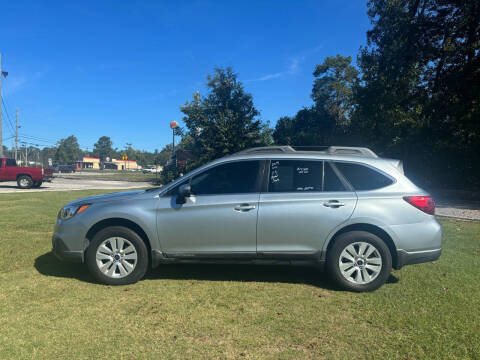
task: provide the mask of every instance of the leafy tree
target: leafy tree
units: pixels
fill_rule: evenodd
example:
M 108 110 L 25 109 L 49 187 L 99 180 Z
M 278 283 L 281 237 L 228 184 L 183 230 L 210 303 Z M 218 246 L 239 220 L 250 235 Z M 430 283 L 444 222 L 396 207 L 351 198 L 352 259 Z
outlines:
M 340 54 L 335 57 L 327 57 L 322 64 L 316 65 L 313 74 L 315 78 L 311 96 L 315 103 L 317 108 L 322 108 L 331 116 L 335 119 L 337 127 L 346 129 L 350 121 L 350 115 L 354 104 L 353 87 L 358 78 L 358 70 L 351 65 L 351 57 L 345 57 Z
M 52 161 L 55 159 L 55 155 L 57 150 L 57 148 L 52 146 L 53 147 L 44 147 L 41 151 L 41 160 L 44 166 L 49 166 L 48 160 L 49 158 L 53 160 Z
M 156 159 L 155 159 L 157 164 L 164 166 L 166 165 L 167 161 L 171 158 L 172 154 L 172 144 L 167 144 L 167 145 L 163 147 L 161 151 L 157 154 Z
M 277 122 L 275 126 L 273 133 L 273 137 L 276 144 L 283 145 L 293 145 L 294 143 L 293 139 L 294 135 L 294 118 L 286 116 L 282 116 Z
M 258 142 L 258 145 L 266 146 L 270 146 L 274 144 L 273 132 L 274 130 L 270 127 L 270 123 L 267 121 L 268 122 L 262 124 L 261 127 L 260 134 L 260 138 Z
M 55 159 L 56 163 L 61 164 L 72 164 L 76 162 L 82 156 L 82 152 L 79 146 L 77 138 L 73 135 L 59 141 L 57 150 L 55 154 Z
M 310 107 L 298 111 L 294 118 L 282 117 L 277 123 L 273 135 L 275 142 L 280 145 L 313 146 L 322 146 L 331 144 L 335 135 L 336 126 L 334 117 L 329 114 L 324 108 Z
M 268 135 L 262 134 L 262 124 L 259 118 L 259 111 L 254 107 L 252 95 L 245 92 L 242 83 L 237 80 L 237 76 L 231 68 L 222 69 L 215 68 L 213 75 L 207 75 L 207 85 L 209 92 L 206 97 L 201 97 L 199 93 L 195 93 L 191 102 L 187 102 L 180 110 L 186 115 L 182 118 L 188 130 L 188 135 L 192 142 L 192 149 L 198 157 L 197 165 L 213 159 L 233 153 L 249 147 L 264 145 Z
M 98 140 L 94 145 L 93 152 L 92 150 L 92 155 L 96 157 L 99 157 L 101 161 L 106 161 L 107 156 L 108 157 L 112 158 L 114 156 L 115 152 L 116 151 L 112 148 L 113 144 L 110 137 L 106 136 L 101 136 Z
M 359 61 L 362 72 L 362 85 L 356 89 L 357 108 L 353 120 L 354 129 L 376 148 L 384 150 L 387 155 L 400 157 L 428 182 L 432 179 L 441 178 L 443 183 L 436 182 L 436 186 L 479 186 L 480 169 L 476 164 L 476 156 L 480 151 L 480 124 L 477 120 L 480 115 L 480 38 L 480 3 L 475 1 L 436 0 L 370 0 L 368 12 L 374 28 L 367 32 L 368 46 L 362 49 Z

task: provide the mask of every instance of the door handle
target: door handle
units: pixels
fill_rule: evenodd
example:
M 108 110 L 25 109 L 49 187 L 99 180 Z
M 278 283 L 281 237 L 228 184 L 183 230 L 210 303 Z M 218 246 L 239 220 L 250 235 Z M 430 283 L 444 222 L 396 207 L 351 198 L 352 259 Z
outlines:
M 256 206 L 255 205 L 245 204 L 241 204 L 234 207 L 234 209 L 235 211 L 244 212 L 252 210 L 256 208 Z
M 343 206 L 345 206 L 345 203 L 340 202 L 337 200 L 330 200 L 323 203 L 323 204 L 325 207 L 336 208 Z

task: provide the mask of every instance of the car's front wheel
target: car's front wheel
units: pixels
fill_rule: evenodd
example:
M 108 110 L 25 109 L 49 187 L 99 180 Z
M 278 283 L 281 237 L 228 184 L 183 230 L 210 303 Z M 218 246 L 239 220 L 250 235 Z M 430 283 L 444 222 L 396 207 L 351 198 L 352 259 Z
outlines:
M 333 245 L 327 254 L 327 270 L 334 281 L 343 288 L 348 290 L 360 292 L 376 290 L 385 283 L 391 273 L 392 265 L 392 259 L 389 249 L 383 240 L 377 236 L 371 233 L 363 231 L 350 231 L 342 234 L 338 236 Z
M 140 236 L 130 229 L 120 226 L 112 226 L 99 231 L 93 238 L 86 251 L 86 263 L 91 273 L 99 282 L 111 285 L 122 285 L 134 283 L 140 280 L 146 273 L 148 266 L 148 253 L 146 245 Z

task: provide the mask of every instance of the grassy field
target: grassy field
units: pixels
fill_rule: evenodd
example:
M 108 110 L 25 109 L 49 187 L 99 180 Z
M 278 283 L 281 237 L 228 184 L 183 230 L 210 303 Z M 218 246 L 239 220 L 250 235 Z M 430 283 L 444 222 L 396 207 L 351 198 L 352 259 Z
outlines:
M 92 170 L 88 171 L 84 171 L 73 173 L 64 173 L 60 174 L 56 173 L 55 177 L 69 178 L 72 179 L 84 179 L 107 180 L 121 181 L 142 182 L 154 182 L 160 177 L 160 173 L 156 178 L 156 174 L 128 171 L 113 171 L 105 170 L 99 171 Z
M 442 220 L 445 235 L 444 252 L 439 261 L 407 267 L 393 273 L 388 283 L 374 293 L 359 294 L 339 291 L 331 285 L 323 274 L 309 268 L 254 266 L 167 265 L 151 271 L 144 280 L 134 285 L 118 287 L 103 286 L 94 283 L 83 265 L 62 264 L 50 254 L 52 228 L 59 208 L 67 201 L 102 191 L 12 194 L 0 195 L 0 357 L 6 359 L 78 359 L 104 358 L 131 359 L 260 359 L 345 359 L 480 359 L 480 223 Z

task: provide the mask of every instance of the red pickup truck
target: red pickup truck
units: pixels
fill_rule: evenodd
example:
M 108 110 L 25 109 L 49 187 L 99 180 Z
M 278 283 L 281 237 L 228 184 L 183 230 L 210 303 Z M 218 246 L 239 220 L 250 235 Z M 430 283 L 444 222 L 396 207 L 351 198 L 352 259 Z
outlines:
M 36 188 L 40 187 L 44 181 L 51 181 L 53 173 L 51 170 L 45 170 L 39 167 L 18 167 L 16 163 L 15 159 L 7 158 L 0 158 L 0 181 L 16 181 L 19 188 L 26 189 L 33 187 Z

